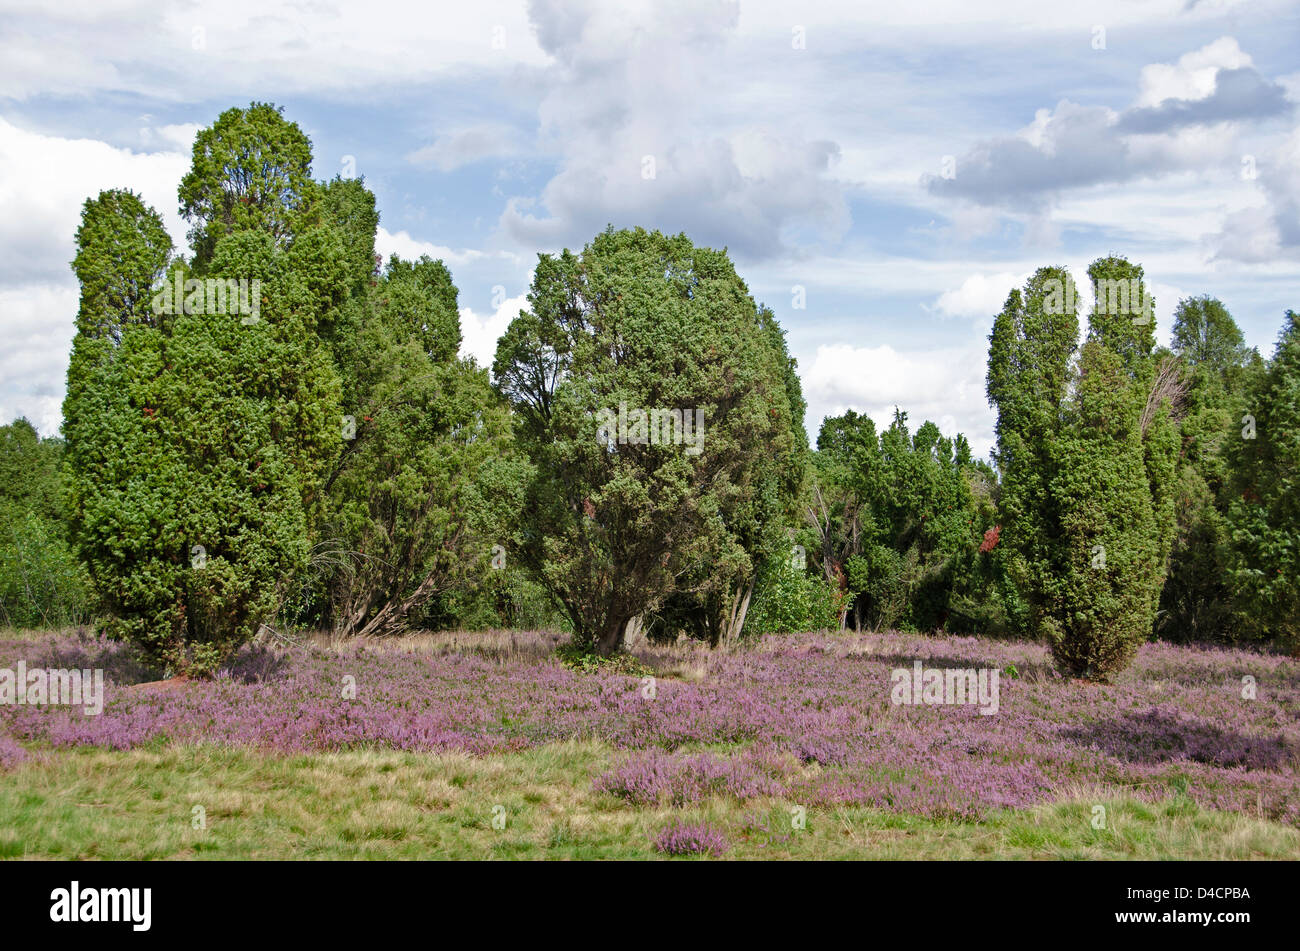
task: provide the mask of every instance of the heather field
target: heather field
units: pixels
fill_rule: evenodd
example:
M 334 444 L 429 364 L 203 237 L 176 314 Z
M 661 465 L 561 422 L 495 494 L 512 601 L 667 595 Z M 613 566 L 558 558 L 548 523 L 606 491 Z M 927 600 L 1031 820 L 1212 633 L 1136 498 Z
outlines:
M 630 857 L 683 856 L 833 858 L 1300 857 L 1300 671 L 1287 656 L 1149 644 L 1111 687 L 1061 679 L 1040 645 L 937 636 L 824 634 L 772 637 L 730 650 L 643 646 L 617 663 L 589 670 L 567 667 L 556 654 L 559 634 L 433 634 L 343 646 L 320 640 L 249 647 L 213 681 L 158 684 L 117 644 L 69 635 L 15 635 L 0 641 L 0 667 L 104 668 L 107 681 L 102 714 L 55 706 L 0 706 L 0 854 L 9 857 Z M 983 716 L 974 705 L 902 705 L 891 702 L 891 670 L 924 666 L 999 670 L 998 712 Z

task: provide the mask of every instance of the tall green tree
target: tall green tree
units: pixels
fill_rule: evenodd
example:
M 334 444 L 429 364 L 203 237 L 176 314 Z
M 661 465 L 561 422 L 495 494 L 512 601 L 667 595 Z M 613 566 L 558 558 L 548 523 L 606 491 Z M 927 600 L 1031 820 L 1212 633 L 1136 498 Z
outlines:
M 328 582 L 331 626 L 340 633 L 380 637 L 422 623 L 439 598 L 486 582 L 493 546 L 504 539 L 490 501 L 502 465 L 508 465 L 510 428 L 506 407 L 492 389 L 486 371 L 456 356 L 460 340 L 456 290 L 443 263 L 425 258 L 410 263 L 394 256 L 374 294 L 373 306 L 350 354 L 341 354 L 344 376 L 357 382 L 348 407 L 355 424 L 329 479 L 329 513 L 324 533 L 340 555 Z
M 1249 394 L 1239 431 L 1229 438 L 1227 454 L 1231 468 L 1231 501 L 1226 517 L 1233 544 L 1229 565 L 1242 624 L 1257 636 L 1270 637 L 1291 648 L 1300 646 L 1300 314 L 1288 310 L 1275 352 L 1264 374 Z
M 1029 631 L 1048 640 L 1059 665 L 1072 675 L 1105 681 L 1125 667 L 1152 629 L 1173 535 L 1177 383 L 1154 348 L 1154 305 L 1144 287 L 1142 267 L 1113 256 L 1093 262 L 1088 273 L 1099 290 L 1085 341 L 1076 361 L 1077 302 L 1068 274 L 1063 269 L 1041 268 L 1021 292 L 1013 292 L 994 325 L 990 346 L 989 395 L 998 410 L 998 462 L 1002 469 L 1002 557 L 1024 600 L 1024 620 Z M 1115 297 L 1100 290 L 1107 286 L 1125 288 L 1128 301 L 1117 308 Z
M 322 512 L 325 470 L 337 453 L 341 435 L 338 379 L 318 333 L 320 321 L 337 312 L 349 292 L 346 250 L 337 232 L 325 225 L 291 230 L 308 188 L 309 144 L 271 108 L 255 106 L 246 113 L 232 109 L 196 140 L 195 164 L 181 186 L 182 207 L 194 226 L 196 267 L 176 259 L 157 292 L 143 276 L 171 253 L 156 213 L 108 195 L 86 204 L 74 267 L 83 289 L 64 409 L 73 536 L 109 611 L 111 632 L 132 639 L 159 665 L 181 673 L 207 673 L 272 617 L 285 586 L 306 565 L 313 526 Z M 103 273 L 138 260 L 125 304 L 98 293 Z M 207 280 L 243 281 L 242 309 L 214 306 Z M 155 320 L 127 322 L 117 335 L 99 331 L 119 313 L 141 314 L 147 306 Z
M 1230 560 L 1231 541 L 1226 524 L 1228 467 L 1224 449 L 1240 427 L 1252 359 L 1258 360 L 1258 354 L 1244 346 L 1243 335 L 1225 306 L 1217 299 L 1203 296 L 1181 300 L 1174 312 L 1172 351 L 1179 358 L 1186 389 L 1180 432 L 1181 440 L 1176 498 L 1176 527 L 1168 577 L 1162 593 L 1157 631 L 1165 639 L 1179 641 L 1235 638 L 1239 633 L 1232 602 L 1232 583 L 1224 567 Z
M 310 177 L 312 152 L 310 140 L 295 123 L 284 120 L 282 109 L 268 103 L 253 102 L 247 109 L 233 108 L 222 113 L 213 125 L 198 132 L 194 145 L 191 170 L 182 179 L 179 190 L 180 212 L 191 223 L 190 242 L 195 251 L 193 266 L 199 273 L 205 272 L 219 240 L 229 233 L 248 230 L 264 233 L 280 248 L 288 244 L 298 229 L 299 218 L 310 209 L 316 188 Z
M 1062 405 L 1073 377 L 1073 359 L 1079 335 L 1077 292 L 1067 268 L 1041 267 L 1020 290 L 1012 290 L 991 331 L 987 383 L 988 400 L 997 410 L 995 462 L 1001 479 L 1000 517 L 1002 543 L 993 551 L 1010 589 L 1006 603 L 1011 631 L 1032 636 L 1041 632 L 1045 595 L 1050 589 L 1061 560 L 1055 544 L 1062 531 L 1051 488 L 1059 467 L 1054 444 L 1062 423 Z
M 790 402 L 788 362 L 763 315 L 724 252 L 694 246 L 686 236 L 610 229 L 595 238 L 580 254 L 540 255 L 526 311 L 500 340 L 492 374 L 516 415 L 518 440 L 533 467 L 518 525 L 519 555 L 570 617 L 578 644 L 609 654 L 621 648 L 630 626 L 673 594 L 724 591 L 732 619 L 739 613 L 738 584 L 756 569 L 741 532 L 727 518 L 754 521 L 753 512 L 780 504 L 755 501 L 769 486 L 773 462 L 794 454 L 797 430 Z

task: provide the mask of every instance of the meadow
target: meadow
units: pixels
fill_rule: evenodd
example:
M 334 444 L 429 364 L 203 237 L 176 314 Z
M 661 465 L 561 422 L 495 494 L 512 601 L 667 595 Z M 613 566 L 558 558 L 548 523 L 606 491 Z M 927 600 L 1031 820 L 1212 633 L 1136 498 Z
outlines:
M 157 682 L 121 644 L 70 632 L 9 634 L 0 640 L 0 668 L 104 669 L 104 711 L 93 717 L 74 707 L 0 705 L 0 856 L 12 858 L 797 858 L 1300 858 L 1300 672 L 1286 655 L 1150 643 L 1111 686 L 1061 678 L 1041 644 L 945 636 L 835 633 L 769 636 L 728 648 L 642 644 L 611 662 L 566 662 L 561 635 L 547 632 L 439 633 L 361 642 L 308 637 L 247 646 L 211 680 Z M 980 668 L 999 671 L 998 712 L 985 716 L 975 705 L 901 705 L 891 699 L 891 675 L 919 661 L 928 669 Z

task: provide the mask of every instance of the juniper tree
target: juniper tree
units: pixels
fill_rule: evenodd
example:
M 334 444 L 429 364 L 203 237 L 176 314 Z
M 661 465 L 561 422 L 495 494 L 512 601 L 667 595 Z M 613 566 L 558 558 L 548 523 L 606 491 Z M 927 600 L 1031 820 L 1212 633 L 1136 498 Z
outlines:
M 373 636 L 396 633 L 421 620 L 439 596 L 480 583 L 488 571 L 492 546 L 505 538 L 493 506 L 502 467 L 509 468 L 509 422 L 504 404 L 492 390 L 485 370 L 457 356 L 460 339 L 456 289 L 443 263 L 425 258 L 410 263 L 394 256 L 374 291 L 352 350 L 338 354 L 345 377 L 356 381 L 347 408 L 354 425 L 329 478 L 326 536 L 343 555 L 329 579 L 330 624 L 340 633 Z
M 1229 496 L 1226 448 L 1239 431 L 1252 367 L 1259 354 L 1245 347 L 1241 332 L 1227 309 L 1219 300 L 1205 296 L 1180 300 L 1173 317 L 1172 350 L 1179 359 L 1187 387 L 1184 415 L 1180 423 L 1181 446 L 1177 476 L 1176 529 L 1168 576 L 1161 598 L 1161 609 L 1157 629 L 1163 638 L 1181 641 L 1235 638 L 1245 630 L 1237 624 L 1233 607 L 1231 578 L 1225 567 L 1231 558 L 1231 543 L 1226 518 Z
M 321 511 L 323 474 L 341 439 L 337 377 L 317 334 L 319 320 L 337 310 L 347 290 L 346 259 L 338 234 L 319 226 L 295 234 L 286 223 L 297 219 L 310 147 L 269 108 L 255 107 L 247 114 L 232 109 L 196 140 L 194 166 L 181 187 L 182 206 L 193 223 L 199 271 L 176 259 L 162 286 L 155 286 L 172 249 L 156 213 L 119 193 L 106 193 L 85 206 L 74 267 L 83 288 L 64 411 L 74 538 L 111 615 L 109 630 L 136 641 L 156 664 L 184 673 L 208 672 L 271 616 L 285 583 L 306 564 L 312 523 Z M 244 310 L 214 309 L 198 278 L 245 281 Z M 275 128 L 265 137 L 244 120 Z M 170 293 L 178 280 L 185 295 Z
M 1021 292 L 1013 291 L 992 330 L 988 381 L 990 401 L 998 407 L 998 462 L 1002 472 L 1002 558 L 1024 601 L 1023 623 L 1029 632 L 1049 640 L 1059 666 L 1076 676 L 1105 681 L 1127 665 L 1152 628 L 1173 535 L 1173 486 L 1178 434 L 1172 418 L 1175 399 L 1154 350 L 1153 303 L 1144 291 L 1142 269 L 1119 257 L 1096 260 L 1088 269 L 1095 286 L 1124 286 L 1131 289 L 1127 308 L 1099 294 L 1090 317 L 1088 336 L 1076 360 L 1077 314 L 1068 272 L 1053 268 L 1040 269 Z
M 515 412 L 517 436 L 533 467 L 518 525 L 519 553 L 571 619 L 578 643 L 609 654 L 619 649 L 637 618 L 675 593 L 703 593 L 729 586 L 728 608 L 739 610 L 736 585 L 754 572 L 753 558 L 733 519 L 756 510 L 756 498 L 772 486 L 768 474 L 796 448 L 786 357 L 776 345 L 769 325 L 724 252 L 694 246 L 686 236 L 608 229 L 578 254 L 540 255 L 528 303 L 499 343 L 493 376 Z M 650 439 L 649 421 L 661 423 L 660 438 Z M 706 577 L 691 574 L 701 564 L 711 569 Z
M 1249 394 L 1239 431 L 1230 434 L 1228 456 L 1231 468 L 1231 500 L 1226 518 L 1233 545 L 1229 566 L 1243 625 L 1257 635 L 1271 637 L 1292 648 L 1300 646 L 1300 314 L 1288 310 L 1275 352 L 1264 374 Z
M 247 109 L 233 108 L 222 113 L 214 123 L 197 134 L 192 151 L 192 165 L 179 187 L 180 213 L 191 223 L 190 242 L 195 251 L 194 268 L 204 272 L 219 239 L 229 233 L 252 230 L 267 234 L 278 247 L 286 246 L 299 228 L 299 218 L 309 210 L 315 189 L 310 177 L 312 152 L 310 140 L 296 124 L 283 119 L 282 109 L 271 104 L 254 102 Z

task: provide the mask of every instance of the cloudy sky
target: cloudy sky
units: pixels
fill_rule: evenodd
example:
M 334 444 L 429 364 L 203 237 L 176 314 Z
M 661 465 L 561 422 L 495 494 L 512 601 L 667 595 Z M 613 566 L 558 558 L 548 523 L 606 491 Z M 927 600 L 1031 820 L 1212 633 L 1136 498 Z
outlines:
M 381 252 L 441 257 L 458 283 L 466 352 L 489 362 L 498 336 L 521 307 L 537 252 L 579 247 L 607 224 L 684 231 L 699 243 L 728 247 L 753 295 L 778 313 L 800 367 L 814 435 L 822 417 L 852 407 L 887 421 L 895 404 L 988 452 L 994 418 L 984 399 L 985 336 L 1008 291 L 1042 264 L 1067 264 L 1080 279 L 1092 258 L 1116 252 L 1145 265 L 1162 340 L 1179 297 L 1209 292 L 1226 302 L 1252 344 L 1269 354 L 1286 309 L 1300 309 L 1300 3 L 1295 0 L 949 0 L 805 2 L 607 2 L 580 0 L 457 3 L 85 0 L 0 0 L 0 422 L 24 414 L 46 434 L 57 432 L 78 291 L 69 267 L 81 203 L 105 187 L 133 187 L 162 213 L 179 247 L 185 243 L 175 195 L 196 131 L 231 106 L 272 100 L 313 139 L 316 178 L 356 171 L 379 197 Z

